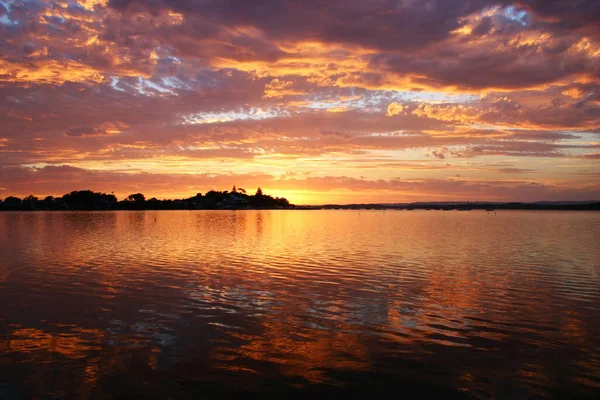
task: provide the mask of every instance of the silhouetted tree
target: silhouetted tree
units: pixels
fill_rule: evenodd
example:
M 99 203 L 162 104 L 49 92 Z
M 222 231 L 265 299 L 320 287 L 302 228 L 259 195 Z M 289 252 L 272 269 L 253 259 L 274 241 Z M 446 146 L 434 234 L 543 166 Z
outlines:
M 143 203 L 145 200 L 145 196 L 141 193 L 134 193 L 136 194 L 131 194 L 127 197 L 127 201 L 132 201 L 138 203 Z
M 208 192 L 207 192 L 202 200 L 202 204 L 203 208 L 210 209 L 212 209 L 217 208 L 217 204 L 221 201 L 225 194 L 225 192 L 221 192 L 212 190 Z
M 111 194 L 93 192 L 90 190 L 84 190 L 80 191 L 74 191 L 61 197 L 69 209 L 90 209 L 99 208 L 103 209 L 110 208 L 117 200 L 115 196 Z
M 31 210 L 37 209 L 38 198 L 36 196 L 32 195 L 27 195 L 22 201 L 21 205 L 24 209 Z
M 55 203 L 55 198 L 52 196 L 47 196 L 41 201 L 37 203 L 38 207 L 47 210 L 58 209 L 59 205 Z
M 3 208 L 10 209 L 16 209 L 20 207 L 21 205 L 21 199 L 17 197 L 11 196 L 10 196 L 6 198 L 5 199 L 3 203 Z
M 263 193 L 262 189 L 258 188 L 255 195 L 248 195 L 245 189 L 237 188 L 234 184 L 232 191 L 220 191 L 212 190 L 203 195 L 199 193 L 192 197 L 178 200 L 160 200 L 153 198 L 147 201 L 142 193 L 135 193 L 130 195 L 124 200 L 118 203 L 114 194 L 99 193 L 88 190 L 74 191 L 57 198 L 50 196 L 45 197 L 43 202 L 31 194 L 22 200 L 14 196 L 10 196 L 0 203 L 0 209 L 7 210 L 32 210 L 36 209 L 57 210 L 63 209 L 82 210 L 107 210 L 116 208 L 123 209 L 235 209 L 254 207 L 262 209 L 269 208 L 289 208 L 289 202 L 283 198 L 274 198 Z
M 63 196 L 63 199 L 69 208 L 76 209 L 81 209 L 92 208 L 95 197 L 93 192 L 90 190 L 84 190 L 80 191 L 74 191 L 67 194 Z

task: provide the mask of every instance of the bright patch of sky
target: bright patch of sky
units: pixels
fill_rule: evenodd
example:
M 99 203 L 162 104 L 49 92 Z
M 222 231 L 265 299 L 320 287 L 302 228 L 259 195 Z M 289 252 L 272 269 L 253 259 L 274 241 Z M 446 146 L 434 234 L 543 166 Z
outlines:
M 371 157 L 382 158 L 389 158 L 390 160 L 421 161 L 428 160 L 427 156 L 426 158 L 427 149 L 401 149 L 397 150 L 371 150 L 367 152 Z
M 290 115 L 288 111 L 277 109 L 249 108 L 251 109 L 245 110 L 218 112 L 214 112 L 194 113 L 183 116 L 183 124 L 199 124 L 222 123 L 237 121 L 252 120 L 261 120 L 282 117 L 286 117 Z
M 162 95 L 177 95 L 177 91 L 184 90 L 200 89 L 209 88 L 213 88 L 218 86 L 218 80 L 208 76 L 198 74 L 195 78 L 187 79 L 176 76 L 167 76 L 155 77 L 151 79 L 147 79 L 142 77 L 138 77 L 133 81 L 129 78 L 121 78 L 113 77 L 110 84 L 114 90 L 123 91 L 131 90 L 135 94 L 147 96 Z
M 319 110 L 329 110 L 336 109 L 343 110 L 341 109 L 347 110 L 367 107 L 368 100 L 362 99 L 341 100 L 343 99 L 334 101 L 323 99 L 325 100 L 310 100 L 303 106 L 310 109 Z
M 18 25 L 19 22 L 10 20 L 6 14 L 0 16 L 0 24 L 11 26 L 9 25 Z
M 165 81 L 166 77 L 161 80 L 162 86 L 154 81 L 139 77 L 133 82 L 113 77 L 110 84 L 113 89 L 119 91 L 126 91 L 126 89 L 130 89 L 136 94 L 146 96 L 161 96 L 166 95 L 177 96 L 177 93 L 170 88 L 180 88 L 174 85 L 175 80 Z
M 528 13 L 524 10 L 520 10 L 513 6 L 508 6 L 510 7 L 506 7 L 504 11 L 504 15 L 511 20 L 516 22 L 524 26 L 528 25 L 527 24 L 526 17 L 527 19 Z
M 164 85 L 162 86 L 168 87 L 174 89 L 191 89 L 191 87 L 180 79 L 176 77 L 170 76 L 168 77 L 162 77 L 160 82 Z
M 159 92 L 165 94 L 167 93 L 176 95 L 176 93 L 166 88 L 164 88 L 157 84 L 149 80 L 142 78 L 138 78 L 140 89 L 137 90 L 142 94 L 146 94 L 147 96 L 148 92 L 144 88 L 148 88 Z
M 403 102 L 411 102 L 437 104 L 445 104 L 473 102 L 480 99 L 480 95 L 468 94 L 461 94 L 419 91 L 370 91 L 361 95 L 353 96 L 349 96 L 346 99 L 342 98 L 333 101 L 328 98 L 311 97 L 304 107 L 312 109 L 328 110 L 337 109 L 344 109 L 349 110 L 353 109 L 364 110 L 371 112 L 384 112 L 392 101 Z
M 564 140 L 570 142 L 585 143 L 589 145 L 600 145 L 600 136 L 597 134 L 586 132 L 574 131 L 568 130 L 562 131 L 562 132 L 576 136 L 576 138 L 568 139 Z
M 405 136 L 409 136 L 405 131 L 401 130 L 400 131 L 388 132 L 375 133 L 371 133 L 365 136 L 374 137 L 392 137 Z
M 437 103 L 462 103 L 475 101 L 481 98 L 479 95 L 467 94 L 460 94 L 436 92 L 420 91 L 422 92 L 412 91 L 408 91 L 404 92 L 396 92 L 396 94 L 400 100 L 416 102 Z
M 2 24 L 8 26 L 15 25 L 19 25 L 21 21 L 15 20 L 11 20 L 8 15 L 9 14 L 2 14 L 4 15 L 0 15 L 0 24 Z M 5 1 L 0 0 L 0 5 L 5 9 L 6 9 L 7 13 L 10 13 L 11 9 L 11 4 Z
M 110 82 L 111 87 L 115 90 L 124 92 L 124 89 L 118 87 L 119 83 L 120 82 L 118 78 L 112 78 L 111 83 Z

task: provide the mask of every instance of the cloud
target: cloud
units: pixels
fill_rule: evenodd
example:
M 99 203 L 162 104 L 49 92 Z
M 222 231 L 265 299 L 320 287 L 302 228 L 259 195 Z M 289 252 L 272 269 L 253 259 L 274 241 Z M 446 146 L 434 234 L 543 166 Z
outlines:
M 65 165 L 127 182 L 141 170 L 185 184 L 178 174 L 257 175 L 308 174 L 335 185 L 340 175 L 348 179 L 343 190 L 366 184 L 358 179 L 365 174 L 368 182 L 391 181 L 401 174 L 414 183 L 460 174 L 463 180 L 506 181 L 524 176 L 551 186 L 558 175 L 560 188 L 580 188 L 596 154 L 600 124 L 600 41 L 597 2 L 582 0 L 576 8 L 569 1 L 445 0 L 389 2 L 268 0 L 256 3 L 239 0 L 124 0 L 67 2 L 20 1 L 0 6 L 0 166 L 20 168 Z M 277 186 L 291 192 L 291 185 L 317 187 L 319 180 L 293 180 Z M 78 176 L 89 172 L 63 174 L 66 181 L 80 182 Z M 370 186 L 366 190 L 392 190 L 383 184 Z M 437 193 L 453 188 L 439 183 Z M 152 185 L 154 180 L 147 176 L 142 181 Z
M 75 137 L 97 136 L 100 135 L 116 135 L 122 133 L 122 129 L 128 128 L 128 125 L 122 122 L 106 122 L 96 127 L 72 127 L 68 129 L 65 133 L 65 135 Z
M 284 96 L 297 95 L 302 95 L 306 94 L 304 91 L 292 88 L 294 87 L 294 82 L 290 81 L 282 80 L 275 78 L 268 83 L 265 87 L 264 94 L 265 92 L 264 98 L 280 98 Z
M 387 109 L 386 115 L 388 116 L 392 116 L 402 114 L 406 109 L 406 107 L 396 102 L 391 102 L 393 103 L 390 103 Z
M 483 113 L 475 107 L 460 105 L 445 106 L 425 104 L 420 104 L 417 108 L 412 111 L 413 114 L 419 116 L 447 122 L 466 123 L 476 123 Z
M 588 153 L 590 154 L 585 154 L 584 153 L 583 158 L 588 159 L 595 160 L 600 159 L 600 153 Z

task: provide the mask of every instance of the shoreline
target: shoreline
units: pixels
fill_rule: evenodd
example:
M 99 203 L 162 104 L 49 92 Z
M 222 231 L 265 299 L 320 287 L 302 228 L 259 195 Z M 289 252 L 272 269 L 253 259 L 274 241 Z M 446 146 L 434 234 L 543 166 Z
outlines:
M 310 211 L 323 210 L 344 210 L 367 211 L 457 211 L 461 212 L 476 211 L 492 212 L 505 210 L 538 211 L 600 211 L 600 202 L 582 204 L 547 204 L 525 203 L 495 203 L 467 204 L 462 203 L 439 205 L 418 205 L 414 204 L 406 205 L 357 204 L 347 205 L 300 205 L 281 208 L 272 208 L 268 207 L 262 208 L 193 208 L 189 207 L 181 208 L 152 208 L 148 207 L 134 208 L 37 208 L 0 208 L 0 212 L 37 212 L 52 211 L 59 212 L 82 211 L 250 211 L 285 210 Z

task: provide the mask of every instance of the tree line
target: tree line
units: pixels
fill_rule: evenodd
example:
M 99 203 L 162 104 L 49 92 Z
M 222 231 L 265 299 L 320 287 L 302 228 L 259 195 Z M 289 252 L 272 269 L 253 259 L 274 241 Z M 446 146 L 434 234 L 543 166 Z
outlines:
M 42 199 L 32 195 L 21 199 L 12 195 L 0 201 L 0 210 L 8 211 L 13 210 L 118 210 L 137 210 L 152 209 L 157 210 L 180 209 L 270 209 L 289 208 L 293 207 L 287 199 L 264 194 L 260 187 L 254 195 L 247 194 L 245 189 L 234 186 L 231 191 L 219 191 L 211 190 L 205 194 L 199 193 L 189 198 L 160 200 L 155 198 L 146 199 L 145 195 L 141 193 L 134 193 L 119 202 L 114 194 L 109 194 L 87 190 L 72 191 L 60 197 L 47 196 Z

